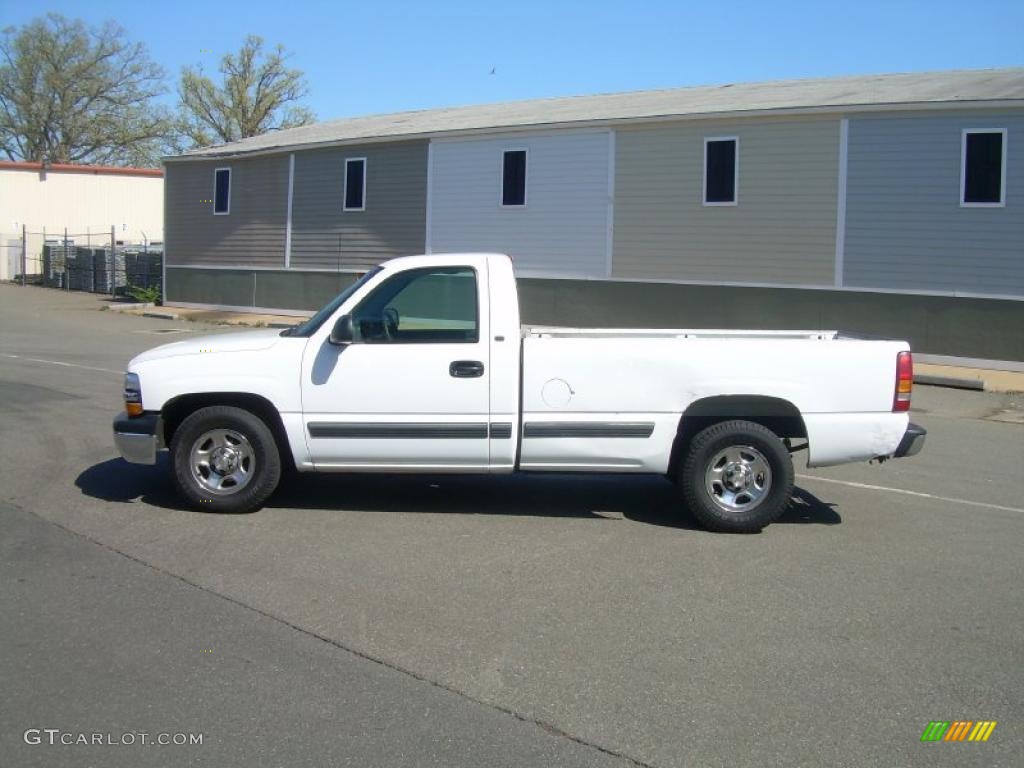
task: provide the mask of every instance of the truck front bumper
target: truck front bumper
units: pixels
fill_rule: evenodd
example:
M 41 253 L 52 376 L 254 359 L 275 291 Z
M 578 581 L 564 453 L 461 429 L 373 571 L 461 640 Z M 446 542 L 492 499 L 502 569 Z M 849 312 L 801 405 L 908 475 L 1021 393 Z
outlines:
M 113 421 L 113 432 L 115 445 L 122 458 L 131 463 L 151 465 L 156 464 L 156 453 L 161 446 L 159 414 L 154 413 L 130 418 L 126 413 L 122 412 Z
M 911 456 L 918 454 L 922 450 L 926 436 L 926 430 L 922 427 L 910 422 L 893 456 L 897 458 Z

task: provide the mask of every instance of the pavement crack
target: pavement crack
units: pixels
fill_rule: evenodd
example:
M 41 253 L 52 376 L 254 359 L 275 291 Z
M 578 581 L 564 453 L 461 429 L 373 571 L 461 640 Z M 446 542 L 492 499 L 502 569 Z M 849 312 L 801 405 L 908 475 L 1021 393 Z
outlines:
M 477 698 L 470 694 L 395 663 L 357 649 L 228 595 L 223 594 L 180 575 L 164 569 L 107 543 L 52 520 L 12 502 L 6 502 L 11 506 L 36 518 L 45 523 L 166 577 L 176 580 L 188 586 L 249 611 L 364 660 L 374 663 L 423 683 L 457 696 L 476 705 L 485 707 L 539 728 L 548 733 L 641 768 L 657 768 L 653 765 L 611 748 L 605 747 L 570 733 L 551 723 L 494 703 Z

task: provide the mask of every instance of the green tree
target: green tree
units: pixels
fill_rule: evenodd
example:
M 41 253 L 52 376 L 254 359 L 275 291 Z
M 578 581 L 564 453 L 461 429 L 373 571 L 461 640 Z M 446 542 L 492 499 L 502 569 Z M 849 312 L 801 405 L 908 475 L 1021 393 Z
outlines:
M 202 67 L 183 67 L 179 88 L 181 110 L 179 130 L 195 147 L 230 142 L 270 131 L 309 124 L 316 118 L 309 109 L 296 104 L 308 94 L 304 73 L 287 66 L 288 55 L 283 46 L 278 45 L 269 51 L 264 50 L 262 38 L 249 34 L 237 54 L 226 54 L 220 62 L 221 83 L 217 84 L 204 74 Z
M 155 101 L 165 91 L 163 70 L 149 58 L 144 44 L 127 41 L 124 30 L 113 21 L 96 28 L 52 13 L 18 28 L 4 28 L 0 42 L 0 148 L 8 159 L 58 163 L 93 163 L 119 165 L 148 165 L 158 162 L 162 148 L 174 129 L 173 115 Z

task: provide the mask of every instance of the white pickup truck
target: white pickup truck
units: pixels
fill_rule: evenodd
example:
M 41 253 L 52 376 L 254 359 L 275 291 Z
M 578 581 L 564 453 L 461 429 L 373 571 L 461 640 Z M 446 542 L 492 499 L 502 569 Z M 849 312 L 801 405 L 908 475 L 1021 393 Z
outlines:
M 790 502 L 794 475 L 790 453 L 805 448 L 809 467 L 913 455 L 921 449 L 926 432 L 908 421 L 913 365 L 905 342 L 857 339 L 822 331 L 630 330 L 522 327 L 511 259 L 497 254 L 449 254 L 397 258 L 370 271 L 307 321 L 286 331 L 260 330 L 194 338 L 157 347 L 132 359 L 125 378 L 126 411 L 114 420 L 114 441 L 127 461 L 152 465 L 160 448 L 168 447 L 175 481 L 182 495 L 196 508 L 228 512 L 257 510 L 276 489 L 283 466 L 315 472 L 460 473 L 561 472 L 652 473 L 678 480 L 686 507 L 705 527 L 727 531 L 757 531 L 777 518 Z

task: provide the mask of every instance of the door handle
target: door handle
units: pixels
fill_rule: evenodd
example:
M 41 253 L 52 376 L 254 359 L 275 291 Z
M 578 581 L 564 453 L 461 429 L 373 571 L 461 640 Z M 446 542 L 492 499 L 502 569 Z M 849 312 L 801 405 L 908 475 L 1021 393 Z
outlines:
M 449 367 L 449 375 L 456 378 L 468 378 L 481 377 L 484 373 L 484 365 L 481 361 L 463 360 L 452 361 Z

